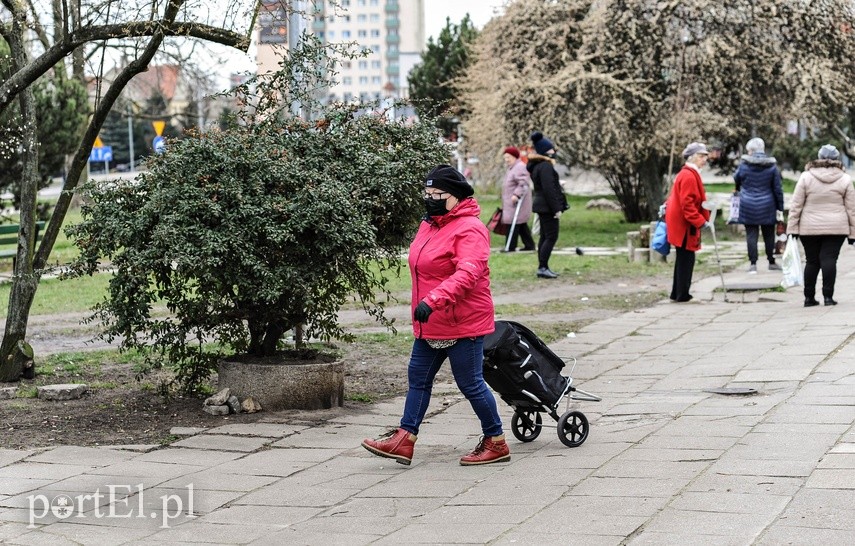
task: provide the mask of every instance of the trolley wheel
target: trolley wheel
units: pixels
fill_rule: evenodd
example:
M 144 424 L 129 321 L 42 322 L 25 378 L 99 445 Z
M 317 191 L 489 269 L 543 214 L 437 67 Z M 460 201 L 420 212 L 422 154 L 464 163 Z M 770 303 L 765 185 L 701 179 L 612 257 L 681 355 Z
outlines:
M 511 425 L 513 434 L 520 442 L 530 442 L 536 439 L 540 434 L 542 426 L 542 417 L 540 413 L 536 411 L 524 411 L 522 412 L 515 412 L 512 418 Z
M 568 447 L 577 447 L 584 443 L 587 438 L 589 431 L 589 426 L 588 421 L 585 415 L 578 411 L 569 411 L 561 416 L 557 425 L 558 435 L 561 442 Z

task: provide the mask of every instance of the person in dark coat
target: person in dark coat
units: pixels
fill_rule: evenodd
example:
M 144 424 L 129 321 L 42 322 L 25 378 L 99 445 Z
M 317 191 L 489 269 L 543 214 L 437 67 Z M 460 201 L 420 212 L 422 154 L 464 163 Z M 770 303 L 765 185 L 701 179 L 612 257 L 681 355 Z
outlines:
M 559 181 L 559 176 L 554 167 L 554 159 L 555 151 L 553 143 L 540 132 L 536 131 L 530 136 L 534 146 L 535 153 L 529 155 L 526 167 L 530 175 L 533 185 L 533 194 L 532 211 L 537 213 L 540 225 L 540 235 L 538 245 L 538 264 L 537 277 L 551 279 L 557 278 L 558 274 L 550 270 L 548 263 L 559 234 L 559 220 L 561 215 L 568 207 L 565 195 Z
M 693 297 L 690 292 L 695 260 L 695 252 L 701 249 L 701 229 L 709 226 L 710 212 L 702 207 L 706 197 L 699 169 L 706 164 L 709 154 L 705 145 L 695 141 L 686 147 L 682 154 L 686 162 L 675 178 L 671 192 L 666 204 L 666 219 L 667 239 L 676 249 L 676 255 L 672 288 L 670 299 L 676 302 L 689 302 Z
M 742 156 L 742 162 L 734 173 L 735 191 L 740 194 L 738 222 L 745 226 L 748 255 L 750 263 L 749 273 L 756 274 L 756 264 L 758 257 L 758 232 L 762 231 L 765 248 L 770 270 L 781 270 L 781 266 L 775 262 L 774 254 L 776 217 L 778 211 L 783 212 L 784 206 L 781 174 L 776 164 L 776 158 L 765 155 L 765 142 L 759 138 L 751 138 L 746 145 L 747 154 Z

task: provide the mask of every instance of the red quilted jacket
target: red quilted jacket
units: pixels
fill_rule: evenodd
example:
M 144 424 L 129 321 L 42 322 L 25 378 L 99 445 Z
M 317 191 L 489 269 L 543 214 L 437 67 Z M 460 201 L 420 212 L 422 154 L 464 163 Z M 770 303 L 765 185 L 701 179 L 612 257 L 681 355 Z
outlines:
M 414 337 L 425 339 L 455 339 L 481 336 L 494 332 L 494 308 L 490 289 L 488 261 L 490 253 L 489 233 L 479 218 L 480 208 L 474 198 L 466 198 L 445 215 L 433 217 L 422 222 L 409 250 L 408 260 L 412 279 L 411 316 L 419 302 L 424 301 L 434 310 L 426 323 L 413 322 Z

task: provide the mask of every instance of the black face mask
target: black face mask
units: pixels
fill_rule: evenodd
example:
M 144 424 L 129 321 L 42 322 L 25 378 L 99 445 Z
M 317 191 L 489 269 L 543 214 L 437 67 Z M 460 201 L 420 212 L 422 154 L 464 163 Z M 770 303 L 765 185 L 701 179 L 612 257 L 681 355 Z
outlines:
M 434 199 L 426 198 L 424 200 L 426 211 L 429 216 L 440 216 L 444 215 L 449 211 L 446 209 L 447 199 Z

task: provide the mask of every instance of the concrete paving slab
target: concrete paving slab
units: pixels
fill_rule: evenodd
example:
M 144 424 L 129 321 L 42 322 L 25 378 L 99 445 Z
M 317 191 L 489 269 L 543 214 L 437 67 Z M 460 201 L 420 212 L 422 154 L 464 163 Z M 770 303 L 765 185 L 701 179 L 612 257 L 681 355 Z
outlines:
M 756 540 L 755 545 L 760 546 L 777 546 L 783 544 L 855 544 L 855 531 L 795 526 L 776 524 Z
M 381 535 L 365 534 L 357 534 L 349 532 L 339 533 L 332 533 L 328 532 L 318 533 L 304 532 L 298 529 L 288 528 L 269 535 L 264 536 L 249 543 L 253 546 L 280 546 L 283 544 L 316 544 L 350 546 L 364 545 L 373 544 L 383 536 Z
M 214 523 L 199 521 L 195 521 L 160 531 L 149 536 L 143 541 L 133 543 L 154 545 L 199 543 L 222 544 L 246 544 L 265 536 L 272 535 L 283 528 L 281 525 L 256 523 L 250 524 L 245 522 L 232 524 Z
M 855 474 L 848 468 L 818 468 L 810 475 L 805 486 L 809 488 L 834 489 L 842 489 L 851 490 L 855 489 Z
M 130 459 L 134 457 L 134 453 L 112 450 L 105 450 L 97 448 L 71 446 L 59 446 L 39 454 L 29 457 L 27 462 L 48 463 L 53 464 L 70 465 L 105 466 Z
M 196 490 L 235 491 L 248 492 L 275 482 L 280 478 L 268 476 L 253 476 L 221 473 L 212 469 L 182 476 L 162 483 L 162 487 L 178 489 L 182 489 L 191 484 Z
M 37 532 L 43 535 L 46 544 L 50 544 L 50 538 L 67 540 L 74 544 L 122 544 L 138 540 L 150 535 L 156 532 L 151 530 L 135 529 L 111 528 L 93 525 L 85 525 L 60 522 L 41 527 Z
M 31 478 L 36 479 L 59 480 L 81 474 L 94 469 L 96 467 L 79 465 L 61 465 L 33 462 L 21 462 L 21 463 L 0 468 L 0 479 L 5 478 Z
M 270 438 L 281 438 L 308 429 L 306 426 L 283 423 L 266 423 L 259 422 L 255 423 L 236 423 L 214 427 L 203 431 L 203 434 L 217 434 L 235 436 L 254 436 Z
M 204 434 L 188 437 L 171 445 L 178 447 L 191 448 L 200 450 L 233 451 L 246 453 L 255 451 L 272 442 L 270 438 L 259 437 L 239 436 L 213 435 Z
M 158 450 L 137 456 L 133 460 L 139 462 L 155 462 L 171 464 L 188 465 L 203 467 L 210 467 L 245 456 L 244 452 L 206 451 L 196 449 L 175 447 L 174 444 L 167 448 Z
M 12 496 L 27 492 L 36 492 L 57 480 L 53 479 L 42 479 L 20 478 L 0 478 L 0 494 L 8 496 Z
M 16 450 L 0 449 L 0 468 L 1 468 L 25 459 L 37 451 L 32 450 Z
M 319 507 L 324 508 L 336 505 L 360 493 L 361 489 L 354 489 L 307 487 L 291 485 L 283 485 L 276 487 L 269 487 L 251 492 L 233 501 L 232 506 L 248 505 L 263 506 Z
M 684 546 L 688 544 L 700 546 L 743 546 L 750 543 L 746 542 L 744 537 L 734 537 L 722 535 L 702 534 L 693 533 L 688 529 L 681 532 L 651 532 L 646 529 L 629 540 L 626 544 L 636 546 L 648 545 L 663 546 Z
M 469 523 L 446 523 L 439 525 L 412 523 L 384 537 L 375 543 L 379 545 L 398 545 L 402 543 L 413 544 L 486 544 L 497 538 L 513 526 L 511 524 L 467 522 Z
M 729 513 L 688 510 L 679 510 L 668 507 L 645 525 L 644 531 L 655 533 L 675 533 L 684 532 L 690 528 L 693 535 L 719 535 L 742 538 L 744 544 L 750 544 L 774 519 L 770 516 L 764 517 L 758 514 Z

